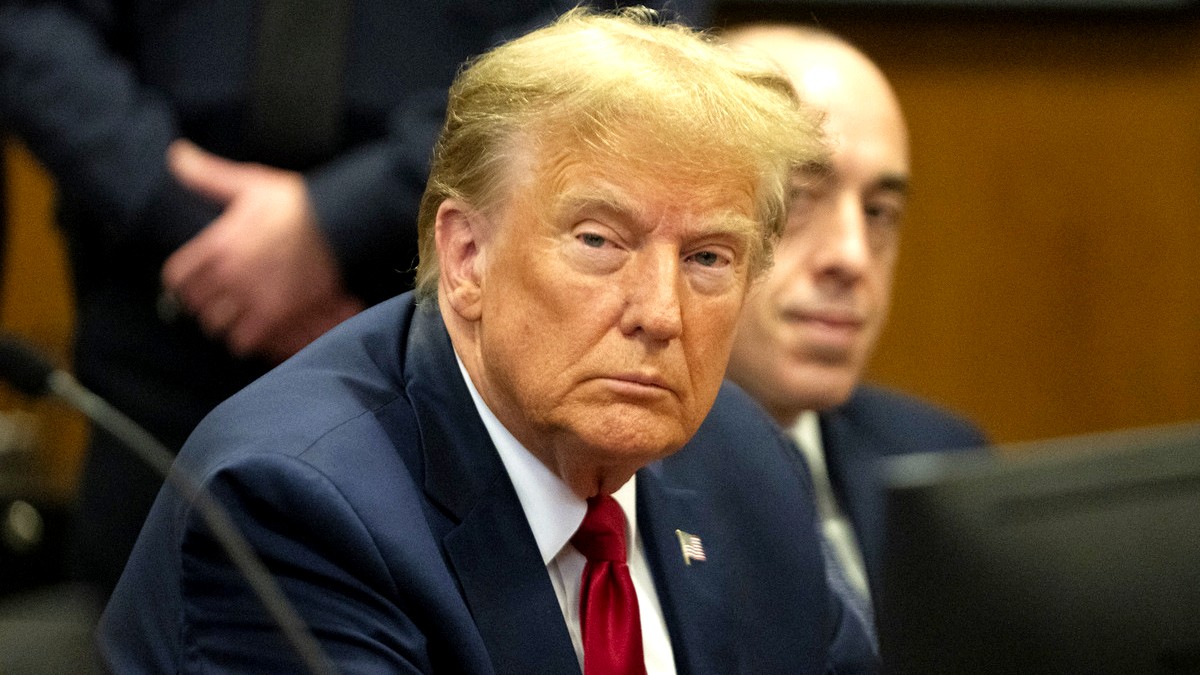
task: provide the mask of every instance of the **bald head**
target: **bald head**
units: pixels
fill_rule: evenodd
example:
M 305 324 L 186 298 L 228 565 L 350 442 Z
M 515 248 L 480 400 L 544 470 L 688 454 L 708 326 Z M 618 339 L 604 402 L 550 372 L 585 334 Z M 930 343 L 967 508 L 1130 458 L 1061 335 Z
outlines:
M 763 24 L 738 27 L 725 34 L 727 42 L 759 52 L 775 62 L 786 74 L 802 99 L 827 113 L 831 125 L 840 127 L 853 122 L 857 128 L 866 125 L 885 127 L 899 136 L 907 163 L 907 131 L 895 93 L 879 68 L 859 50 L 837 36 L 818 29 L 800 26 Z
M 830 32 L 798 25 L 754 24 L 733 29 L 724 34 L 727 41 L 766 56 L 783 70 L 801 98 L 827 114 L 826 132 L 835 149 L 848 142 L 858 145 L 871 142 L 889 143 L 904 172 L 908 173 L 908 131 L 895 92 L 878 66 L 855 47 Z
M 733 29 L 724 36 L 728 42 L 774 60 L 790 79 L 800 98 L 825 114 L 823 125 L 829 148 L 827 160 L 796 177 L 789 206 L 788 224 L 770 275 L 756 286 L 743 314 L 728 375 L 761 401 L 782 425 L 792 425 L 801 411 L 833 407 L 846 401 L 861 378 L 887 316 L 901 218 L 905 209 L 909 172 L 908 134 L 895 93 L 878 67 L 857 49 L 830 33 L 798 26 L 756 25 Z

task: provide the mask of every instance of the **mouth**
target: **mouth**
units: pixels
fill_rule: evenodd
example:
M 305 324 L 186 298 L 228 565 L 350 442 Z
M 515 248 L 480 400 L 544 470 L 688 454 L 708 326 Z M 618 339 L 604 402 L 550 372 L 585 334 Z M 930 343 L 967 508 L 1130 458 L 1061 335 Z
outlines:
M 599 378 L 609 387 L 617 393 L 635 398 L 658 397 L 671 391 L 666 381 L 658 375 L 634 372 L 612 374 Z
M 861 330 L 865 323 L 865 319 L 855 312 L 843 310 L 805 310 L 787 309 L 782 312 L 784 320 L 789 323 L 808 325 L 825 328 L 830 330 L 855 331 Z
M 784 322 L 795 329 L 803 331 L 807 340 L 827 348 L 849 349 L 854 346 L 865 327 L 867 321 L 857 312 L 842 310 L 801 310 L 786 310 L 781 314 Z

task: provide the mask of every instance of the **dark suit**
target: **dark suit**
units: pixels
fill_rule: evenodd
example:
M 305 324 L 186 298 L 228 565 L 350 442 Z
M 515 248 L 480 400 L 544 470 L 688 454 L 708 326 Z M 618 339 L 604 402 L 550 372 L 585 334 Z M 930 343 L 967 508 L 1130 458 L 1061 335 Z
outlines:
M 883 563 L 885 482 L 878 463 L 886 457 L 922 452 L 950 451 L 981 447 L 988 443 L 982 431 L 966 420 L 931 406 L 913 397 L 871 386 L 860 386 L 846 403 L 820 415 L 821 434 L 831 484 L 842 508 L 853 525 L 863 556 L 872 588 L 877 590 L 881 577 Z
M 165 318 L 158 310 L 160 269 L 168 256 L 203 229 L 219 212 L 216 206 L 184 190 L 169 174 L 164 156 L 169 143 L 182 136 L 217 154 L 238 160 L 260 162 L 303 172 L 325 242 L 330 246 L 350 291 L 369 305 L 407 289 L 416 257 L 416 212 L 424 188 L 427 159 L 444 114 L 445 92 L 462 61 L 575 5 L 574 0 L 420 0 L 354 0 L 345 39 L 345 64 L 335 96 L 343 112 L 336 144 L 319 156 L 298 157 L 281 148 L 265 146 L 249 122 L 261 0 L 67 0 L 36 2 L 5 0 L 0 7 L 0 115 L 53 173 L 60 189 L 60 220 L 67 236 L 77 308 L 75 371 L 81 382 L 115 404 L 170 447 L 177 449 L 206 412 L 268 369 L 259 359 L 235 359 L 220 341 L 209 339 L 187 318 Z M 159 485 L 159 478 L 130 457 L 117 441 L 97 432 L 82 476 L 83 576 L 109 588 L 115 581 Z M 692 18 L 703 18 L 703 0 L 681 3 Z
M 578 673 L 578 664 L 552 585 L 520 503 L 458 371 L 447 333 L 436 310 L 417 309 L 407 294 L 353 318 L 221 406 L 202 423 L 182 451 L 176 466 L 204 479 L 259 551 L 334 660 L 347 672 Z M 680 673 L 821 673 L 836 662 L 840 672 L 855 672 L 872 658 L 861 630 L 827 589 L 809 492 L 803 470 L 776 427 L 743 392 L 727 384 L 697 435 L 678 453 L 637 473 L 638 523 Z M 115 672 L 193 672 L 208 667 L 282 673 L 296 667 L 249 592 L 173 489 L 162 491 L 99 627 L 102 648 Z M 675 529 L 700 536 L 708 560 L 685 565 Z

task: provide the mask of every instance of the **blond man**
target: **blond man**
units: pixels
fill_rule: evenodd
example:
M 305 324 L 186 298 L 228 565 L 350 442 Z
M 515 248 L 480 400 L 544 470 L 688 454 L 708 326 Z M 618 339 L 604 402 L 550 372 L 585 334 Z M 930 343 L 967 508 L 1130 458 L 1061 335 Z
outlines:
M 768 417 L 738 390 L 721 384 L 739 313 L 752 280 L 766 269 L 783 220 L 785 188 L 792 170 L 820 156 L 817 131 L 779 74 L 643 12 L 604 16 L 579 11 L 481 57 L 457 78 L 422 208 L 418 290 L 349 321 L 219 408 L 200 426 L 180 455 L 180 466 L 202 477 L 256 546 L 331 660 L 345 671 L 447 673 L 849 673 L 873 665 L 862 629 L 827 585 L 812 503 L 800 467 Z M 185 502 L 167 491 L 161 495 L 101 624 L 101 640 L 115 672 L 294 671 L 294 660 Z

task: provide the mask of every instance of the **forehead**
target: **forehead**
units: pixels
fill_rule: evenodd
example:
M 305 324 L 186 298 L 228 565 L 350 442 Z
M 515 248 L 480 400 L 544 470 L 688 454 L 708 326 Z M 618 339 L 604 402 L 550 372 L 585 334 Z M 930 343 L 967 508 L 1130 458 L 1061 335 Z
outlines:
M 558 212 L 594 209 L 624 214 L 646 221 L 657 221 L 667 216 L 682 217 L 690 221 L 734 224 L 761 233 L 762 229 L 755 219 L 755 200 L 758 182 L 753 172 L 730 167 L 719 160 L 680 153 L 674 156 L 647 149 L 634 141 L 616 140 L 602 147 L 570 142 L 544 143 L 528 152 L 520 172 L 525 174 L 528 198 L 540 199 L 543 207 Z
M 909 169 L 908 133 L 899 104 L 890 86 L 876 67 L 858 54 L 838 45 L 811 47 L 808 53 L 811 60 L 792 72 L 793 80 L 801 97 L 822 111 L 824 119 L 823 127 L 830 143 L 830 150 L 836 163 L 839 158 L 866 160 L 874 167 L 891 172 L 907 173 Z
M 907 174 L 910 166 L 907 133 L 903 122 L 894 106 L 880 105 L 855 105 L 841 99 L 830 101 L 825 110 L 826 115 L 824 127 L 829 143 L 831 158 L 836 165 L 840 162 L 857 162 L 878 170 Z

